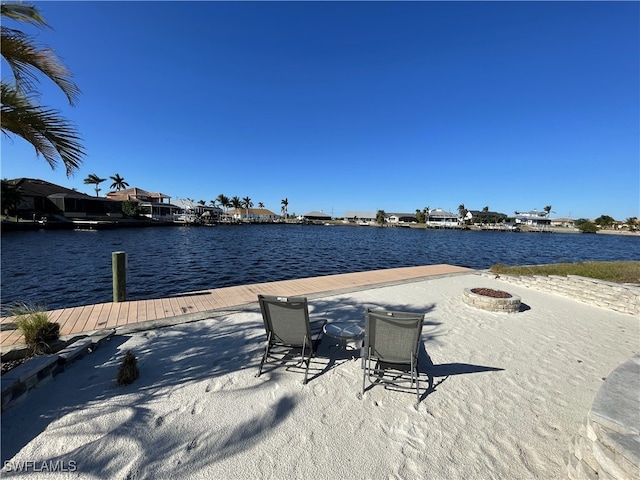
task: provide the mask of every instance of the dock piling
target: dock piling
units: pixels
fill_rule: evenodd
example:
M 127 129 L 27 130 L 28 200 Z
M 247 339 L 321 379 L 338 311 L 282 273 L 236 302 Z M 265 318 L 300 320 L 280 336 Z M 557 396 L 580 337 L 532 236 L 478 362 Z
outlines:
M 113 289 L 113 302 L 122 302 L 126 300 L 126 252 L 121 251 L 119 252 L 112 252 L 112 267 Z

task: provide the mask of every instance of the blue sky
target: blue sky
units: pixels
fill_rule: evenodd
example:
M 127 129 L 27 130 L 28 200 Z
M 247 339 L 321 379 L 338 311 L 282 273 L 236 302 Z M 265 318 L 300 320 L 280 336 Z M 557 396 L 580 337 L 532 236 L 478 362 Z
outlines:
M 132 187 L 208 202 L 219 195 L 247 197 L 279 214 L 282 198 L 289 198 L 289 213 L 303 214 L 316 209 L 338 217 L 350 210 L 410 212 L 430 206 L 455 211 L 462 202 L 468 209 L 489 208 L 506 214 L 553 205 L 553 217 L 594 218 L 605 213 L 619 220 L 640 215 L 640 47 L 639 2 L 35 2 L 54 30 L 39 31 L 21 24 L 22 30 L 38 34 L 38 41 L 53 47 L 73 73 L 82 94 L 76 108 L 67 107 L 63 95 L 44 79 L 40 85 L 43 103 L 61 110 L 81 131 L 87 155 L 80 169 L 68 179 L 62 166 L 54 170 L 21 139 L 2 137 L 2 178 L 36 177 L 93 195 L 95 191 L 82 180 L 92 173 L 106 179 L 118 172 Z M 104 195 L 112 181 L 100 184 Z

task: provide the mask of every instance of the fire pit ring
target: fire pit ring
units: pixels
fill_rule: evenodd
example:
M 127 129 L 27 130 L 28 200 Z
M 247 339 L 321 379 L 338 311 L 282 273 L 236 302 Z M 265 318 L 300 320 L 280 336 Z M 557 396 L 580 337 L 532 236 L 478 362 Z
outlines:
M 463 292 L 463 301 L 468 305 L 481 309 L 489 311 L 498 312 L 514 313 L 520 311 L 521 301 L 521 297 L 503 291 L 486 288 L 479 288 L 465 288 Z

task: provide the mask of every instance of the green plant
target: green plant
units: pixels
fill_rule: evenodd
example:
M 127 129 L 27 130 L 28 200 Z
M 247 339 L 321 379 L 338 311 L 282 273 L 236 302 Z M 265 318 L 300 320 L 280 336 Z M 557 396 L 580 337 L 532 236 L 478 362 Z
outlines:
M 135 356 L 130 352 L 132 351 L 128 351 L 125 355 L 122 363 L 119 368 L 117 378 L 117 385 L 128 385 L 138 378 L 139 372 L 137 365 L 137 360 Z
M 140 206 L 138 201 L 132 200 L 123 200 L 122 203 L 122 212 L 126 215 L 132 217 L 139 217 L 140 213 Z
M 22 333 L 29 351 L 33 355 L 46 353 L 52 343 L 59 339 L 59 323 L 49 322 L 46 310 L 42 307 L 33 306 L 25 304 L 20 304 L 12 308 L 12 313 L 16 317 L 15 324 Z
M 599 230 L 597 225 L 591 221 L 587 221 L 582 223 L 577 227 L 583 233 L 595 233 Z
M 619 283 L 629 283 L 640 284 L 640 261 L 632 261 L 595 262 L 562 263 L 545 265 L 525 266 L 507 266 L 503 264 L 496 264 L 491 267 L 489 271 L 493 273 L 525 276 L 538 275 L 557 275 L 562 276 L 575 275 Z

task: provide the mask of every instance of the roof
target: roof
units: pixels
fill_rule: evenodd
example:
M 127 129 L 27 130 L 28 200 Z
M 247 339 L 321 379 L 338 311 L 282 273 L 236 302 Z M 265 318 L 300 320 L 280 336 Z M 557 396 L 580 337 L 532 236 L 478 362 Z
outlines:
M 235 214 L 243 214 L 241 215 L 247 214 L 248 209 L 248 214 L 252 215 L 273 216 L 279 216 L 271 211 L 265 208 L 248 208 L 250 209 L 242 208 L 237 209 L 230 209 L 227 213 L 232 215 Z
M 344 218 L 376 218 L 377 215 L 376 212 L 368 211 L 345 211 L 344 216 Z
M 8 183 L 15 186 L 22 196 L 28 196 L 47 197 L 51 195 L 61 194 L 65 194 L 79 198 L 95 199 L 97 197 L 90 196 L 86 194 L 42 180 L 27 178 L 16 178 L 18 179 L 7 180 Z
M 144 197 L 164 199 L 165 198 L 170 199 L 171 197 L 167 195 L 161 193 L 149 192 L 145 190 L 135 187 L 131 188 L 118 191 L 110 192 L 106 194 L 107 198 L 119 199 L 120 200 L 139 199 Z
M 331 216 L 323 212 L 319 211 L 312 211 L 303 215 L 303 217 L 308 218 L 329 219 L 331 219 Z

